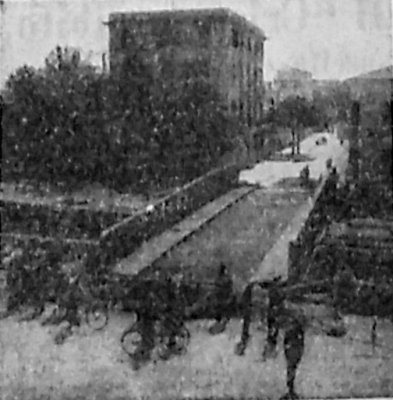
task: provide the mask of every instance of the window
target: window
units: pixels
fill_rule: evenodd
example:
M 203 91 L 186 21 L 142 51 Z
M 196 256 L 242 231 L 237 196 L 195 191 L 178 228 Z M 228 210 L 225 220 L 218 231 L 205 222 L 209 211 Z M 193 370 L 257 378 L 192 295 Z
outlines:
M 124 27 L 121 31 L 120 40 L 120 46 L 123 50 L 127 45 L 127 31 Z
M 251 53 L 252 49 L 252 42 L 250 37 L 249 36 L 247 41 L 248 45 L 248 49 Z
M 252 115 L 251 104 L 249 101 L 247 109 L 247 124 L 250 128 L 252 124 Z
M 239 105 L 239 116 L 242 121 L 244 110 L 244 105 L 242 101 L 241 101 Z
M 239 46 L 239 35 L 237 30 L 233 28 L 232 29 L 232 45 L 235 49 L 236 48 Z
M 259 52 L 258 57 L 259 55 L 260 59 L 263 59 L 264 53 L 264 42 L 262 42 L 264 41 L 260 42 L 259 47 Z
M 234 100 L 232 100 L 231 105 L 231 112 L 234 114 L 238 113 L 237 112 L 237 102 Z

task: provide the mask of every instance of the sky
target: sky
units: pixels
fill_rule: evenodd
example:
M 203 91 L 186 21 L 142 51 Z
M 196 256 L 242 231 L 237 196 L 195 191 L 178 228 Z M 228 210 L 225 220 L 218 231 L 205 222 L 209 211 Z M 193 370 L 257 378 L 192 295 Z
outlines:
M 278 69 L 289 67 L 296 67 L 310 71 L 316 79 L 342 79 L 392 64 L 392 0 L 132 0 L 4 0 L 5 4 L 1 9 L 0 30 L 0 78 L 1 82 L 17 67 L 25 63 L 38 66 L 57 44 L 78 47 L 91 58 L 92 62 L 100 62 L 102 53 L 108 51 L 108 29 L 101 23 L 107 19 L 110 12 L 176 8 L 186 8 L 227 7 L 241 14 L 263 29 L 268 37 L 265 47 L 265 80 L 271 80 Z

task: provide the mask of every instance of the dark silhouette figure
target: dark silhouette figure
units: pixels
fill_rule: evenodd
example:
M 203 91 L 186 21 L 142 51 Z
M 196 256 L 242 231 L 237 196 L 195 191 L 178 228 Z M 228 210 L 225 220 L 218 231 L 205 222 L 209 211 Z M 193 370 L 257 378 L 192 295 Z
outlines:
M 155 329 L 155 321 L 157 317 L 156 308 L 156 298 L 154 295 L 158 290 L 154 281 L 144 280 L 146 281 L 139 282 L 133 289 L 131 295 L 135 302 L 135 310 L 137 314 L 137 325 L 141 338 L 141 343 L 136 356 L 136 361 L 140 362 L 144 362 L 149 360 L 151 356 L 151 353 L 154 347 L 156 334 Z
M 268 331 L 267 336 L 267 345 L 264 351 L 264 358 L 275 352 L 277 344 L 277 340 L 279 331 L 279 318 L 284 309 L 284 305 L 285 295 L 283 291 L 279 286 L 280 280 L 279 277 L 274 279 L 272 285 L 269 289 L 268 294 L 269 303 L 267 313 L 267 327 Z
M 163 358 L 167 358 L 172 354 L 177 353 L 177 338 L 184 325 L 185 311 L 185 305 L 181 298 L 180 289 L 170 277 L 166 277 L 164 299 L 165 308 L 162 314 L 162 319 L 163 327 L 165 331 L 165 335 L 167 338 L 166 354 L 164 354 Z
M 231 311 L 234 304 L 233 281 L 228 272 L 227 268 L 224 264 L 220 264 L 218 275 L 215 282 L 214 298 L 215 312 L 215 318 L 216 322 L 209 330 L 211 334 L 215 334 L 222 333 L 225 329 L 228 322 L 230 318 Z
M 250 333 L 249 333 L 252 315 L 252 296 L 253 284 L 249 284 L 245 290 L 242 296 L 241 303 L 241 310 L 243 318 L 242 332 L 240 342 L 236 344 L 235 353 L 236 355 L 240 356 L 244 355 L 250 337 Z
M 296 140 L 296 136 L 294 128 L 292 128 L 291 133 L 291 145 L 292 143 L 291 149 L 291 153 L 293 157 L 295 154 Z
M 69 280 L 69 284 L 62 297 L 61 302 L 61 307 L 65 312 L 63 319 L 63 321 L 67 321 L 71 327 L 79 327 L 81 323 L 80 317 L 78 311 L 78 306 L 82 301 L 82 294 L 80 284 L 80 276 L 71 276 Z
M 291 310 L 286 309 L 280 314 L 281 321 L 284 328 L 284 338 L 283 345 L 287 368 L 286 380 L 287 388 L 287 393 L 281 397 L 281 400 L 288 399 L 288 400 L 297 399 L 298 396 L 295 390 L 295 381 L 297 369 L 304 353 L 305 325 L 305 319 L 303 315 Z
M 283 310 L 285 295 L 283 290 L 283 285 L 281 281 L 281 277 L 273 278 L 273 281 L 266 282 L 252 283 L 248 285 L 243 293 L 241 301 L 241 311 L 243 318 L 242 332 L 240 342 L 236 345 L 235 354 L 240 356 L 244 355 L 245 350 L 249 341 L 250 335 L 250 326 L 252 318 L 252 291 L 256 283 L 263 290 L 268 290 L 268 297 L 269 303 L 266 317 L 268 330 L 267 339 L 267 345 L 264 351 L 264 359 L 276 348 L 279 329 L 279 318 L 280 314 Z

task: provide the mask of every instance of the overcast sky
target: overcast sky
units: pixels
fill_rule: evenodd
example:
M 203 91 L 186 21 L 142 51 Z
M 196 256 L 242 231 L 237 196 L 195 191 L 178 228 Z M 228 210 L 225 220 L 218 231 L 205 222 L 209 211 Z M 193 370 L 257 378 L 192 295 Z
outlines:
M 2 34 L 0 71 L 2 80 L 15 68 L 25 63 L 37 66 L 57 44 L 75 46 L 93 54 L 94 62 L 100 62 L 102 52 L 108 52 L 108 29 L 101 23 L 107 19 L 110 12 L 173 8 L 203 8 L 215 6 L 228 7 L 245 16 L 263 29 L 268 37 L 265 48 L 265 79 L 270 80 L 279 68 L 290 66 L 308 70 L 318 79 L 341 79 L 392 64 L 392 0 L 44 0 L 5 0 L 0 22 Z
M 219 4 L 226 5 L 241 12 L 259 26 L 264 29 L 269 39 L 266 43 L 265 56 L 266 79 L 270 79 L 276 70 L 286 65 L 293 66 L 308 70 L 317 78 L 344 78 L 384 66 L 392 64 L 392 0 L 222 0 Z M 176 4 L 190 4 L 193 0 L 178 0 Z

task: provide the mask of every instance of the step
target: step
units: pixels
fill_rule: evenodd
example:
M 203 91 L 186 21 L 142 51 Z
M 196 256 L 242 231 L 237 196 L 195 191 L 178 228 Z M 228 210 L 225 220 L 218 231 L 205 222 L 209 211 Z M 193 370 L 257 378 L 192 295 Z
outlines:
M 114 268 L 115 273 L 126 275 L 133 275 L 150 266 L 164 255 L 193 234 L 228 208 L 258 188 L 250 185 L 232 190 L 214 201 L 209 203 L 190 216 L 158 236 L 153 238 L 146 242 L 130 256 L 120 261 Z

